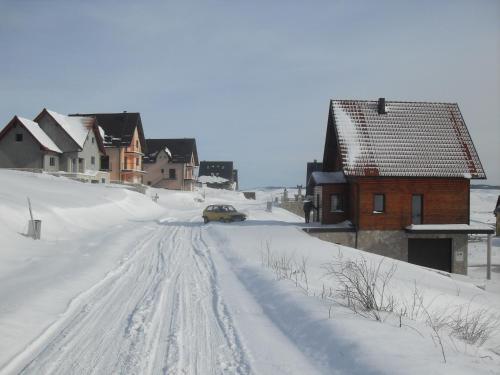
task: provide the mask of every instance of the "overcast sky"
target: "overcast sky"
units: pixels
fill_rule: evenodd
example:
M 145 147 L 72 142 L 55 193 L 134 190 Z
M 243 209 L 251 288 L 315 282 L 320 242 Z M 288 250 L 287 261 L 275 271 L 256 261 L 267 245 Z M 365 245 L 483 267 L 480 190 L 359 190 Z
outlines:
M 322 159 L 329 99 L 373 99 L 458 102 L 488 176 L 487 183 L 500 185 L 500 1 L 232 1 L 69 1 L 19 1 L 0 0 L 0 117 L 3 127 L 15 114 L 32 118 L 44 107 L 63 113 L 135 111 L 141 112 L 146 138 L 195 137 L 201 160 L 233 160 L 239 170 L 241 186 L 292 185 L 305 182 L 306 161 Z

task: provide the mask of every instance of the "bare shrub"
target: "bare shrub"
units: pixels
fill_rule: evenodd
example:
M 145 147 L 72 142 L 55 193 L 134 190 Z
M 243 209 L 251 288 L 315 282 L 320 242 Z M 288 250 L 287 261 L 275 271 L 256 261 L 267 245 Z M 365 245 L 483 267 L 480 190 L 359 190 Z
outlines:
M 377 263 L 368 262 L 364 257 L 354 260 L 345 260 L 339 255 L 336 261 L 328 263 L 324 266 L 327 276 L 336 278 L 340 285 L 340 287 L 337 291 L 346 302 L 346 306 L 356 313 L 366 317 L 370 317 L 378 321 L 382 321 L 382 316 L 381 312 L 393 312 L 395 307 L 395 299 L 387 293 L 386 289 L 390 281 L 396 270 L 396 265 L 394 264 L 386 271 L 382 271 L 381 268 L 384 258 Z
M 279 280 L 289 280 L 294 282 L 296 287 L 298 287 L 304 291 L 308 296 L 309 292 L 309 282 L 307 268 L 307 258 L 303 257 L 298 262 L 293 255 L 283 254 L 275 254 L 271 248 L 271 243 L 267 240 L 265 250 L 261 252 L 261 263 L 264 267 L 272 269 L 278 281 Z
M 459 306 L 455 314 L 452 314 L 449 318 L 447 324 L 451 330 L 451 334 L 469 344 L 474 345 L 478 344 L 479 346 L 483 345 L 500 326 L 500 317 L 488 311 L 488 309 L 481 309 L 473 311 L 470 310 L 470 303 L 466 306 Z

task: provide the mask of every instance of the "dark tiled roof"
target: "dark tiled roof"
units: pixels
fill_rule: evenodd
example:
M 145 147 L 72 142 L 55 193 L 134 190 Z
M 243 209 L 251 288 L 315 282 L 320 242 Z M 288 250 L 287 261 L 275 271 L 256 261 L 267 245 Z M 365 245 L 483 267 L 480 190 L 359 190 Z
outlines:
M 233 172 L 233 161 L 201 161 L 200 164 L 198 176 L 216 176 L 224 178 L 232 182 L 234 177 Z
M 82 114 L 72 114 L 68 116 L 78 116 L 93 117 L 97 119 L 98 126 L 100 126 L 105 131 L 105 146 L 121 146 L 126 147 L 130 145 L 136 127 L 137 127 L 142 149 L 145 154 L 147 149 L 146 147 L 140 114 L 136 112 L 123 112 L 121 113 L 104 113 Z
M 146 139 L 148 153 L 143 161 L 148 162 L 155 162 L 158 152 L 166 148 L 169 150 L 173 162 L 182 163 L 190 163 L 194 153 L 195 165 L 198 165 L 198 157 L 195 138 L 182 138 L 180 139 Z
M 378 114 L 378 101 L 342 100 L 331 100 L 330 117 L 334 126 L 343 171 L 349 176 L 404 176 L 427 177 L 465 177 L 480 179 L 486 178 L 483 168 L 457 104 L 453 103 L 403 102 L 386 101 L 386 114 Z
M 323 169 L 323 163 L 315 161 L 313 162 L 308 162 L 307 164 L 306 177 L 306 195 L 311 195 L 313 192 L 313 187 L 310 183 L 311 174 L 316 171 L 322 171 Z

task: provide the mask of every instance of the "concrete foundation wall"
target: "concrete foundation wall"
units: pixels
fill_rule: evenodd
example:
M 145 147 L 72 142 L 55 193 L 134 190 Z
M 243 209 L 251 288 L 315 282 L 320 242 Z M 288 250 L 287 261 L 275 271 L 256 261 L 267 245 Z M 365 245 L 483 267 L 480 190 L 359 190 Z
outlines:
M 403 261 L 408 261 L 408 238 L 431 239 L 452 239 L 452 273 L 467 274 L 468 254 L 468 236 L 465 234 L 410 234 L 403 231 L 359 231 L 357 234 L 357 247 L 356 244 L 356 232 L 318 232 L 309 234 L 322 240 L 359 249 L 365 251 Z
M 356 236 L 356 232 L 314 232 L 312 233 L 308 233 L 312 236 L 328 242 L 336 243 L 337 244 L 350 247 L 355 248 Z

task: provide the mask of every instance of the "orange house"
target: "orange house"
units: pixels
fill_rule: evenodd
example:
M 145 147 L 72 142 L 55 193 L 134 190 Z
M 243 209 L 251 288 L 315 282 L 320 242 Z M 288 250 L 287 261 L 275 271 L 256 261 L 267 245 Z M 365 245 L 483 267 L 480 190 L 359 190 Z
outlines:
M 110 178 L 111 182 L 118 182 L 138 184 L 142 183 L 145 172 L 143 169 L 142 158 L 146 150 L 146 146 L 140 113 L 134 112 L 125 112 L 121 113 L 116 113 L 76 114 L 72 116 L 87 116 L 96 118 L 98 125 L 105 131 L 104 140 L 107 157 L 101 163 L 103 169 L 107 167 L 110 173 Z

